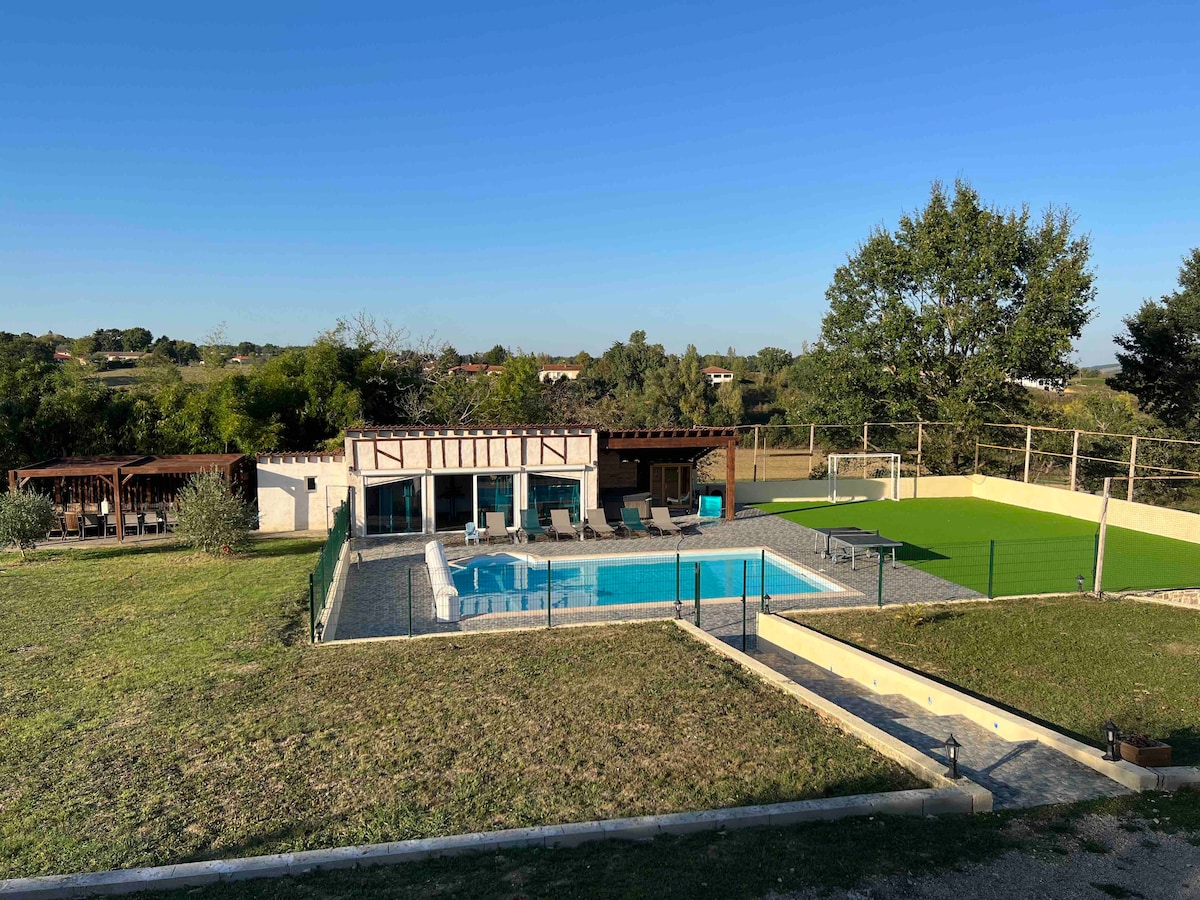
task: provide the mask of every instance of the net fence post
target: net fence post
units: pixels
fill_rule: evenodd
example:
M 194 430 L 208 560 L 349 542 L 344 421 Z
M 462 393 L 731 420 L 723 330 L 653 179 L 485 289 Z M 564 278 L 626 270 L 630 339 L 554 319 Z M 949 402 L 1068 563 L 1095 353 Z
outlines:
M 994 584 L 995 554 L 996 542 L 993 538 L 989 543 L 988 573 L 987 580 L 987 597 L 990 599 L 994 598 Z
M 695 563 L 694 568 L 694 577 L 695 585 L 694 590 L 695 598 L 694 602 L 695 606 L 695 623 L 698 628 L 700 625 L 700 608 L 701 586 L 701 567 L 700 563 Z
M 407 633 L 409 638 L 413 638 L 412 595 L 412 569 L 410 566 L 407 571 Z
M 552 603 L 551 599 L 552 585 L 551 561 L 547 559 L 547 592 L 546 596 L 547 616 L 547 629 L 552 628 Z
M 1096 538 L 1094 554 L 1094 577 L 1093 582 L 1096 599 L 1102 599 L 1103 572 L 1106 540 L 1108 503 L 1111 493 L 1112 477 L 1106 477 L 1104 481 L 1104 489 L 1100 519 Z

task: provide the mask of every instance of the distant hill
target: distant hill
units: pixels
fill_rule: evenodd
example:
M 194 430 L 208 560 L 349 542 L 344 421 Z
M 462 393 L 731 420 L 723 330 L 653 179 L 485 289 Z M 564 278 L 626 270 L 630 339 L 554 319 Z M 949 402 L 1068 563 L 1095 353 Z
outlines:
M 1097 371 L 1103 376 L 1108 377 L 1115 374 L 1120 371 L 1120 364 L 1116 362 L 1111 362 L 1099 365 L 1084 365 L 1079 367 L 1082 369 L 1093 369 Z

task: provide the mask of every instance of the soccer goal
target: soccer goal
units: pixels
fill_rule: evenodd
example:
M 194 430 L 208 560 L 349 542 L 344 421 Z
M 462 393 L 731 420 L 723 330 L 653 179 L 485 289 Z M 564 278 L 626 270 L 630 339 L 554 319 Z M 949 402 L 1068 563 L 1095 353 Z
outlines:
M 899 501 L 900 475 L 900 455 L 893 453 L 836 453 L 828 455 L 828 500 L 833 503 L 856 498 L 852 492 L 846 491 L 839 495 L 839 479 L 843 481 L 860 479 L 887 480 L 883 498 Z M 856 499 L 863 499 L 859 494 Z

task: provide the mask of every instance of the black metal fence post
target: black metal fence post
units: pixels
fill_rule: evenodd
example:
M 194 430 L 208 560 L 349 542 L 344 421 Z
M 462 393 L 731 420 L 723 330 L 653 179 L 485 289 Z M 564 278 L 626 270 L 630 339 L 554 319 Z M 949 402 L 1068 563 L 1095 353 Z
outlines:
M 547 627 L 549 630 L 552 626 L 552 598 L 551 594 L 552 588 L 551 561 L 547 559 L 547 593 L 546 597 L 547 613 Z
M 766 583 L 765 550 L 761 551 L 760 566 L 760 611 L 765 611 L 767 590 Z
M 701 564 L 696 562 L 694 570 L 694 577 L 695 585 L 694 589 L 695 597 L 695 623 L 698 628 L 700 625 L 700 610 L 701 588 Z
M 412 596 L 412 570 L 410 566 L 407 571 L 407 622 L 408 626 L 407 631 L 409 639 L 413 637 Z
M 995 555 L 996 541 L 993 539 L 989 541 L 989 554 L 987 584 L 987 596 L 989 599 L 994 597 L 994 583 Z
M 747 647 L 747 589 L 748 567 L 748 560 L 743 559 L 743 580 L 742 603 L 742 644 L 741 648 L 744 653 Z
M 884 578 L 884 558 L 885 554 L 883 548 L 877 549 L 878 561 L 878 573 L 877 604 L 880 609 L 884 604 L 883 596 Z

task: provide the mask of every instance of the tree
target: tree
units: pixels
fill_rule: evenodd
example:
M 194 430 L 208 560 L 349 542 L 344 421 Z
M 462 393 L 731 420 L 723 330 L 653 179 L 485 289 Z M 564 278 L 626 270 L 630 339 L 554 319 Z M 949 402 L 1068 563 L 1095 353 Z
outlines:
M 179 512 L 175 533 L 180 540 L 197 550 L 215 556 L 239 552 L 250 546 L 250 532 L 255 520 L 254 510 L 238 494 L 234 493 L 221 475 L 216 470 L 194 474 L 178 492 Z
M 121 342 L 125 351 L 143 352 L 150 349 L 153 337 L 149 330 L 141 327 L 132 327 L 121 332 Z
M 775 347 L 765 347 L 757 353 L 759 371 L 767 375 L 774 375 L 788 368 L 793 363 L 793 356 L 789 351 Z
M 1146 300 L 1136 315 L 1124 319 L 1125 332 L 1114 337 L 1124 352 L 1116 354 L 1122 370 L 1108 381 L 1112 388 L 1135 394 L 1144 409 L 1172 427 L 1194 430 L 1200 425 L 1200 248 L 1194 248 L 1184 259 L 1178 278 L 1179 290 L 1162 297 L 1160 302 Z
M 806 369 L 820 375 L 813 386 L 818 412 L 836 421 L 853 422 L 925 418 L 967 423 L 968 428 L 990 418 L 1008 419 L 1025 411 L 1029 400 L 1015 379 L 1043 377 L 1064 381 L 1072 372 L 1072 343 L 1090 317 L 1094 292 L 1087 237 L 1072 235 L 1073 218 L 1067 210 L 1049 209 L 1035 222 L 1026 207 L 1016 211 L 983 206 L 974 188 L 959 180 L 951 196 L 935 182 L 927 205 L 915 215 L 903 215 L 895 232 L 878 227 L 837 272 L 826 294 L 831 307 L 823 320 L 821 340 L 804 360 Z
M 50 499 L 43 495 L 30 490 L 20 489 L 0 495 L 0 548 L 16 547 L 24 560 L 26 551 L 35 548 L 38 541 L 43 541 L 55 523 L 55 511 Z
M 510 354 L 502 345 L 496 344 L 488 351 L 479 356 L 478 362 L 488 365 L 504 365 L 509 358 Z

